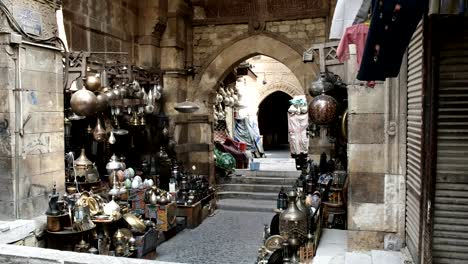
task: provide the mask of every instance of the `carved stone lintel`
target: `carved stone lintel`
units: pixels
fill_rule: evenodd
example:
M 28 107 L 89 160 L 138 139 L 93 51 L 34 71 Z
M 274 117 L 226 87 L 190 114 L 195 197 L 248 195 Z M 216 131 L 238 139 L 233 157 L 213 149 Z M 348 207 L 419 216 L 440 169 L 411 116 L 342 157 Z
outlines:
M 251 18 L 249 21 L 249 32 L 252 33 L 259 33 L 265 31 L 266 27 L 266 24 L 264 20 L 263 19 Z

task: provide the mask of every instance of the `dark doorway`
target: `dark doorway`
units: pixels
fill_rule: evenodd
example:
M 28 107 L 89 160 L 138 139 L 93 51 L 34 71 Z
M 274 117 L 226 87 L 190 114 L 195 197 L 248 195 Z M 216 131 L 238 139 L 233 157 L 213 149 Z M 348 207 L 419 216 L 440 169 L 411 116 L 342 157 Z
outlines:
M 276 91 L 268 96 L 260 103 L 258 117 L 259 127 L 260 133 L 263 137 L 263 145 L 265 150 L 280 149 L 287 149 L 288 145 L 288 123 L 287 112 L 290 105 L 289 100 L 293 98 L 287 94 L 280 91 Z

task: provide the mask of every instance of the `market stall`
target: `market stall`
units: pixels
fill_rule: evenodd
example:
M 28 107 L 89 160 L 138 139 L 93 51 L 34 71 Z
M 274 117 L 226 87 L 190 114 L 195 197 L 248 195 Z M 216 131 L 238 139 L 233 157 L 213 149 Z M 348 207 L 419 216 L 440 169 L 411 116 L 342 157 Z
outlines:
M 47 212 L 47 247 L 56 249 L 133 258 L 155 259 L 157 245 L 184 228 L 193 228 L 199 225 L 202 221 L 215 207 L 215 189 L 210 185 L 206 176 L 197 174 L 195 165 L 189 169 L 178 161 L 175 151 L 176 143 L 169 135 L 169 119 L 162 110 L 163 102 L 163 88 L 160 84 L 162 72 L 155 69 L 144 69 L 131 64 L 114 61 L 100 62 L 96 54 L 85 52 L 71 52 L 64 56 L 66 78 L 64 103 L 65 107 L 66 193 L 60 194 L 54 189 L 49 198 L 49 208 Z M 186 102 L 175 106 L 176 110 L 183 113 L 191 113 L 198 108 Z M 123 53 L 111 54 L 126 57 Z

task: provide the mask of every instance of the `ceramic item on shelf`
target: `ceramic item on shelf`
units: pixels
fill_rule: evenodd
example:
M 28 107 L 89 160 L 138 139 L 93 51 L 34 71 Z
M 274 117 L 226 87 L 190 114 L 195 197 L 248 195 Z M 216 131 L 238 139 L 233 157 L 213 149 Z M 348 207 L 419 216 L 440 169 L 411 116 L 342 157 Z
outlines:
M 104 214 L 112 216 L 116 213 L 114 212 L 120 212 L 120 206 L 113 200 L 112 199 L 109 203 L 105 204 L 103 209 L 104 213 Z
M 125 181 L 125 188 L 127 189 L 131 189 L 132 187 L 132 180 L 131 182 L 130 178 L 127 178 Z
M 124 171 L 120 170 L 119 170 L 115 173 L 117 173 L 117 177 L 119 182 L 123 182 L 125 179 Z
M 94 93 L 88 90 L 84 87 L 83 88 L 75 92 L 72 96 L 70 101 L 71 107 L 73 112 L 80 116 L 90 116 L 96 113 L 97 107 L 97 98 Z
M 154 186 L 154 181 L 152 179 L 148 179 L 147 185 L 150 187 Z

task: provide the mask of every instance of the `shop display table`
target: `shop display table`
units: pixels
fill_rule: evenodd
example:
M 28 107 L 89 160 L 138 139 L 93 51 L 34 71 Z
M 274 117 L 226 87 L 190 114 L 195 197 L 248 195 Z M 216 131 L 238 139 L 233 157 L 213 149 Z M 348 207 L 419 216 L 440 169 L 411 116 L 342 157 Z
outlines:
M 187 228 L 192 229 L 196 227 L 201 224 L 202 218 L 201 209 L 202 211 L 202 202 L 201 200 L 196 203 L 191 205 L 177 205 L 176 216 L 181 217 L 186 217 Z

